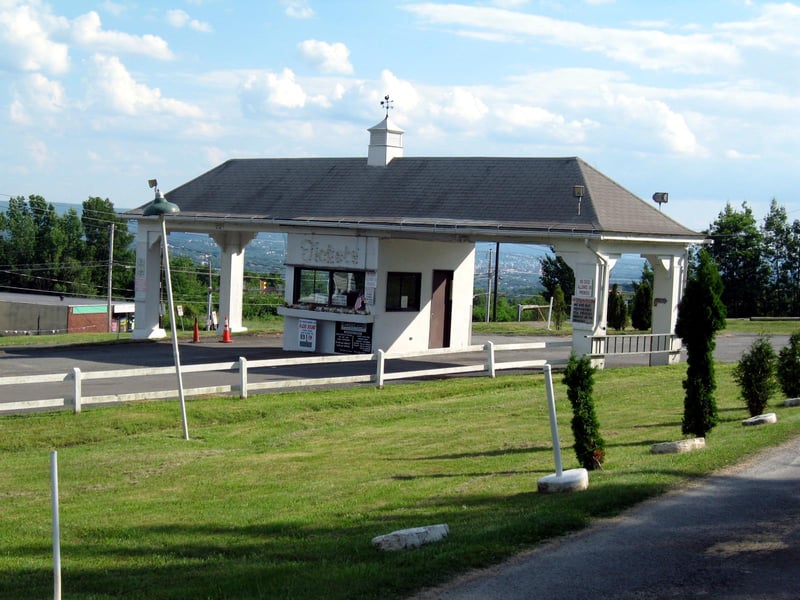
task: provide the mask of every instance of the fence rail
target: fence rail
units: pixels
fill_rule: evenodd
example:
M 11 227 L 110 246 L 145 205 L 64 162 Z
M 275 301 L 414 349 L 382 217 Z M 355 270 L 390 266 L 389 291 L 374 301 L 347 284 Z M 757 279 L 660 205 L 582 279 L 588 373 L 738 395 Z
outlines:
M 591 354 L 595 356 L 604 355 L 637 354 L 671 353 L 680 351 L 680 339 L 672 334 L 635 334 L 631 335 L 596 336 L 591 338 Z
M 386 353 L 381 350 L 372 354 L 302 357 L 279 359 L 248 360 L 242 357 L 235 361 L 180 366 L 182 373 L 232 372 L 238 374 L 238 383 L 184 389 L 184 397 L 235 394 L 244 399 L 252 391 L 361 383 L 374 383 L 381 389 L 386 381 L 471 373 L 483 373 L 494 378 L 498 370 L 542 368 L 546 364 L 557 366 L 565 364 L 565 360 L 531 359 L 499 362 L 498 353 L 512 351 L 542 350 L 571 346 L 571 341 L 510 344 L 499 344 L 474 345 L 462 348 L 451 348 L 402 353 Z M 0 415 L 37 410 L 58 410 L 71 409 L 77 414 L 86 406 L 124 402 L 178 398 L 178 389 L 85 396 L 81 386 L 85 381 L 114 380 L 125 378 L 175 374 L 175 366 L 163 367 L 137 368 L 82 372 L 78 367 L 65 374 L 32 375 L 0 378 L 0 390 L 11 386 L 47 383 L 63 383 L 69 388 L 62 397 L 0 403 Z M 250 371 L 254 369 L 292 366 L 341 364 L 374 362 L 371 374 L 349 375 L 329 377 L 274 379 L 266 381 L 249 381 Z M 482 353 L 485 361 L 479 363 L 392 372 L 387 372 L 387 363 L 393 360 L 431 358 L 453 355 L 469 356 Z

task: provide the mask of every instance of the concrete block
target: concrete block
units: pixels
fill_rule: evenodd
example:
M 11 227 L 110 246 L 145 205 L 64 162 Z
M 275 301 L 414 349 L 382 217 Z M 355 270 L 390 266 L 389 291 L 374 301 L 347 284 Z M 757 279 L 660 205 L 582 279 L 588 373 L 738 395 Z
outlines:
M 800 398 L 789 398 L 784 401 L 784 406 L 789 407 L 791 407 L 800 406 Z
M 705 438 L 699 437 L 700 438 L 684 439 L 675 441 L 658 443 L 653 445 L 651 448 L 651 453 L 657 454 L 683 453 L 705 448 Z
M 773 424 L 777 422 L 777 417 L 776 413 L 764 413 L 764 414 L 755 416 L 742 421 L 742 426 L 752 426 L 766 424 Z
M 439 541 L 445 538 L 449 532 L 449 528 L 447 524 L 437 524 L 435 525 L 418 527 L 401 530 L 396 531 L 376 537 L 372 539 L 372 544 L 376 549 L 384 551 L 391 551 L 415 548 L 430 543 Z

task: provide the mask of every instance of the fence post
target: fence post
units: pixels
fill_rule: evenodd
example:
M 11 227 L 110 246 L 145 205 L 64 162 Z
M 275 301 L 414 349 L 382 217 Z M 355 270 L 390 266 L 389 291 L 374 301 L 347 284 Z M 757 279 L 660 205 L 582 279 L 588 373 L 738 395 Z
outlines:
M 72 369 L 73 379 L 73 406 L 74 414 L 79 414 L 81 411 L 82 380 L 81 372 L 79 368 L 76 367 Z
M 488 341 L 484 347 L 487 353 L 487 358 L 486 369 L 490 378 L 496 378 L 495 357 L 494 342 Z
M 246 399 L 248 392 L 247 393 L 248 378 L 247 359 L 244 357 L 239 357 L 240 390 L 240 399 Z
M 378 349 L 376 356 L 376 383 L 378 388 L 382 390 L 384 383 L 385 354 L 382 349 Z

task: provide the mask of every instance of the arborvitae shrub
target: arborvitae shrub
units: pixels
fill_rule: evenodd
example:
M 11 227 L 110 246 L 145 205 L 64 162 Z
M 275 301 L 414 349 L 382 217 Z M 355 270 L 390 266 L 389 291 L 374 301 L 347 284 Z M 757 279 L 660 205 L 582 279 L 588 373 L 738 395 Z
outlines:
M 577 359 L 573 353 L 564 372 L 563 381 L 568 388 L 567 393 L 572 406 L 573 416 L 571 423 L 574 439 L 574 449 L 578 460 L 582 466 L 588 470 L 600 468 L 605 455 L 605 443 L 599 431 L 600 427 L 596 414 L 592 397 L 594 369 L 588 357 Z
M 706 250 L 702 249 L 697 253 L 698 263 L 688 281 L 679 306 L 675 334 L 682 339 L 687 351 L 687 374 L 683 384 L 685 391 L 682 432 L 703 438 L 717 423 L 719 418 L 714 393 L 716 387 L 713 354 L 716 332 L 725 327 L 726 308 L 721 300 L 722 282 L 717 269 Z
M 553 296 L 552 317 L 553 322 L 556 329 L 560 330 L 567 316 L 567 306 L 565 300 L 565 296 L 561 286 L 557 284 L 555 288 Z
M 740 387 L 742 396 L 746 403 L 750 415 L 754 416 L 762 414 L 770 398 L 777 388 L 777 382 L 775 377 L 777 357 L 768 339 L 762 337 L 754 341 L 749 351 L 744 353 L 733 372 L 734 379 Z
M 793 398 L 800 397 L 800 331 L 791 335 L 788 345 L 780 350 L 777 361 L 777 376 L 780 387 L 784 394 L 789 398 Z

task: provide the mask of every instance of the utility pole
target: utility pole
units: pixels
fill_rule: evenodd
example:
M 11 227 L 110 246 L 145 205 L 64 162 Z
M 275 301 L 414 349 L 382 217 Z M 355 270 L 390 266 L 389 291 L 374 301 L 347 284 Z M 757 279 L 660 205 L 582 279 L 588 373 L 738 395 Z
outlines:
M 493 250 L 491 248 L 488 250 L 487 271 L 487 289 L 486 298 L 485 321 L 487 323 L 489 322 L 490 310 L 491 295 L 492 285 L 492 254 Z
M 496 322 L 497 320 L 497 303 L 499 284 L 498 286 L 499 274 L 499 265 L 500 243 L 496 242 L 495 256 L 494 275 L 494 286 L 493 309 L 493 321 Z
M 206 329 L 207 331 L 211 330 L 212 326 L 212 293 L 213 291 L 212 274 L 211 255 L 207 255 L 209 284 L 208 285 L 207 315 Z
M 107 303 L 107 331 L 111 333 L 112 325 L 112 280 L 113 266 L 115 225 L 113 222 L 109 227 L 110 232 L 109 237 L 109 253 L 107 277 L 107 290 L 108 294 Z

